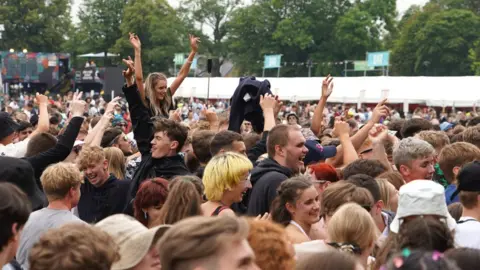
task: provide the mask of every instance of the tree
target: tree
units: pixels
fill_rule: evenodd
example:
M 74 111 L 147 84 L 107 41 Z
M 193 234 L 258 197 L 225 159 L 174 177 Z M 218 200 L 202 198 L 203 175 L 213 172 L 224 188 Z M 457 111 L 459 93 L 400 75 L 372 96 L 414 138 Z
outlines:
M 424 9 L 413 14 L 404 25 L 400 37 L 395 46 L 392 59 L 394 63 L 395 73 L 402 75 L 459 76 L 472 74 L 471 67 L 472 63 L 468 58 L 470 49 L 472 48 L 474 43 L 480 36 L 476 29 L 480 26 L 480 17 L 468 10 L 452 9 L 447 9 L 437 4 L 429 4 Z
M 427 75 L 426 73 L 422 74 L 418 74 L 415 70 L 417 45 L 416 38 L 416 33 L 422 29 L 432 15 L 437 12 L 440 12 L 441 8 L 437 5 L 428 5 L 421 9 L 413 8 L 406 13 L 399 24 L 403 26 L 399 30 L 399 37 L 395 40 L 391 58 L 392 68 L 392 74 L 406 76 L 423 75 Z M 426 72 L 431 62 L 425 61 Z
M 468 57 L 469 50 L 480 35 L 477 31 L 480 26 L 480 18 L 470 11 L 466 10 L 448 10 L 434 14 L 420 31 L 416 35 L 417 44 L 415 70 L 420 73 L 424 69 L 422 63 L 429 61 L 433 68 L 434 75 L 443 76 L 455 76 L 468 75 L 472 74 Z
M 276 49 L 274 42 L 272 42 L 272 34 L 275 30 L 278 22 L 278 17 L 272 11 L 267 8 L 265 4 L 253 4 L 246 7 L 240 8 L 235 11 L 229 24 L 230 30 L 228 34 L 228 46 L 231 57 L 235 64 L 237 71 L 242 75 L 256 75 L 261 73 L 263 62 L 263 58 L 264 54 L 275 53 L 279 53 Z
M 476 0 L 432 0 L 429 2 L 437 4 L 441 6 L 445 9 L 467 9 L 473 11 L 475 14 L 480 15 L 480 1 Z
M 173 74 L 173 59 L 175 53 L 188 52 L 188 33 L 185 26 L 177 15 L 174 9 L 164 0 L 138 0 L 127 3 L 120 27 L 120 36 L 114 47 L 114 51 L 125 57 L 129 55 L 133 56 L 133 50 L 128 39 L 128 33 L 132 32 L 138 35 L 142 43 L 142 61 L 143 71 L 146 73 L 157 71 Z
M 368 51 L 377 51 L 380 47 L 380 32 L 375 23 L 374 17 L 371 16 L 367 11 L 363 11 L 358 7 L 354 7 L 338 20 L 334 31 L 336 43 L 339 44 L 336 50 L 340 59 L 352 59 L 356 60 L 361 59 L 365 59 L 365 53 Z
M 84 0 L 83 5 L 80 9 L 78 16 L 79 17 L 80 23 L 78 31 L 87 38 L 82 41 L 83 46 L 89 50 L 89 52 L 102 52 L 106 55 L 112 48 L 121 35 L 120 26 L 123 14 L 124 7 L 127 1 L 125 0 Z
M 474 75 L 480 75 L 480 39 L 474 43 L 474 44 L 473 48 L 470 49 L 469 54 L 469 59 L 472 63 L 471 68 L 474 73 Z
M 213 35 L 205 35 L 201 36 L 202 40 L 202 47 L 206 49 L 208 53 L 213 59 L 213 63 L 212 76 L 220 76 L 219 69 L 220 65 L 228 58 L 228 52 L 225 40 L 226 36 L 229 31 L 229 22 L 234 9 L 241 4 L 241 0 L 184 0 L 180 2 L 179 14 L 180 12 L 183 16 L 183 20 L 189 22 L 191 26 L 199 25 L 200 29 L 199 30 L 205 33 L 205 30 L 211 30 Z
M 12 48 L 18 50 L 26 49 L 31 52 L 60 52 L 62 44 L 65 40 L 65 36 L 71 26 L 70 11 L 70 0 L 52 0 L 48 1 L 30 0 L 0 0 L 0 21 L 5 25 L 5 30 L 2 34 L 2 38 L 0 42 L 2 48 L 7 49 Z

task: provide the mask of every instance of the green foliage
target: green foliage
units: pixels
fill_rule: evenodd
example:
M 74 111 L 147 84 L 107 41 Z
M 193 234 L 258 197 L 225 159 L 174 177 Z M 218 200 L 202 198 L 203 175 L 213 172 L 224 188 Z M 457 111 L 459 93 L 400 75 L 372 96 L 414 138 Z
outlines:
M 124 6 L 127 0 L 84 0 L 83 5 L 80 10 L 78 15 L 80 22 L 78 33 L 86 38 L 81 40 L 83 47 L 89 52 L 103 52 L 106 54 L 116 41 L 121 35 L 120 28 Z
M 129 42 L 128 33 L 132 32 L 138 35 L 142 43 L 142 60 L 144 75 L 155 71 L 173 74 L 173 58 L 175 53 L 189 52 L 188 41 L 188 33 L 185 26 L 177 15 L 175 10 L 168 4 L 166 0 L 158 0 L 154 1 L 148 0 L 137 0 L 127 3 L 120 27 L 120 36 L 117 40 L 113 50 L 125 57 L 130 55 L 133 59 L 133 49 Z
M 335 29 L 336 44 L 338 44 L 338 55 L 342 57 L 340 59 L 363 59 L 368 51 L 377 51 L 380 47 L 380 39 L 379 41 L 380 32 L 375 23 L 373 18 L 367 11 L 363 11 L 356 7 L 350 10 L 338 20 Z
M 70 10 L 70 0 L 52 0 L 48 1 L 30 0 L 0 0 L 0 22 L 5 25 L 5 30 L 2 34 L 2 38 L 0 41 L 1 46 L 5 50 L 12 48 L 17 51 L 25 49 L 31 52 L 60 52 L 63 44 L 65 40 L 65 36 L 71 27 Z
M 469 51 L 469 59 L 472 63 L 471 68 L 475 75 L 480 75 L 480 39 L 474 43 L 473 49 L 472 47 Z
M 433 75 L 439 76 L 480 74 L 480 0 L 430 0 L 425 7 L 411 6 L 399 20 L 396 10 L 396 0 L 257 0 L 244 3 L 240 0 L 181 0 L 179 9 L 175 10 L 164 0 L 85 0 L 79 14 L 79 26 L 72 27 L 69 14 L 70 0 L 0 0 L 0 17 L 6 26 L 0 43 L 4 49 L 9 49 L 52 52 L 65 51 L 75 55 L 92 52 L 118 52 L 124 57 L 134 54 L 127 37 L 130 31 L 138 34 L 142 42 L 142 56 L 144 72 L 160 71 L 173 74 L 173 57 L 175 53 L 189 53 L 188 34 L 200 36 L 202 41 L 199 54 L 214 58 L 214 74 L 225 60 L 234 62 L 236 75 L 261 75 L 264 55 L 269 54 L 282 54 L 281 76 L 306 76 L 309 70 L 305 64 L 310 60 L 317 64 L 312 69 L 314 77 L 330 73 L 335 76 L 343 75 L 344 66 L 337 63 L 347 60 L 364 60 L 366 51 L 391 50 L 391 74 L 404 76 Z M 266 76 L 275 76 L 278 70 L 266 70 Z
M 480 17 L 476 15 L 471 11 L 458 9 L 446 9 L 442 6 L 437 4 L 431 4 L 426 6 L 423 10 L 417 10 L 408 15 L 409 17 L 401 22 L 403 27 L 399 38 L 395 44 L 393 51 L 392 60 L 395 74 L 408 76 L 417 75 L 440 76 L 453 76 L 472 75 L 471 67 L 472 63 L 469 59 L 469 52 L 474 43 L 480 36 L 477 30 L 480 26 Z

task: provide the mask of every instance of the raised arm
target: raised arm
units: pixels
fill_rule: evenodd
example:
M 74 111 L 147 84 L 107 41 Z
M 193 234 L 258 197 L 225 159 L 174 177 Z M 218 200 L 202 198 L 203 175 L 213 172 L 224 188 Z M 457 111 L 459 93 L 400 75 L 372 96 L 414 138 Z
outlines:
M 141 98 L 144 103 L 146 102 L 145 95 L 143 76 L 143 72 L 141 58 L 141 42 L 139 38 L 136 34 L 132 33 L 129 33 L 129 37 L 130 43 L 134 49 L 134 53 L 135 53 L 134 57 L 135 79 L 136 85 L 137 83 L 137 88 Z
M 339 138 L 343 151 L 343 165 L 345 166 L 355 161 L 358 157 L 357 152 L 355 148 L 352 143 L 349 133 L 350 129 L 348 123 L 339 121 L 340 122 L 336 122 L 334 127 L 333 134 L 337 136 Z
M 39 105 L 39 120 L 38 125 L 34 132 L 28 136 L 31 138 L 36 135 L 43 132 L 48 132 L 49 128 L 49 124 L 48 103 L 48 97 L 44 95 L 37 93 L 36 96 L 36 101 Z
M 322 86 L 322 95 L 314 112 L 314 114 L 312 120 L 311 129 L 313 133 L 317 136 L 321 132 L 323 123 L 323 112 L 327 102 L 328 97 L 330 96 L 333 90 L 333 76 L 332 78 L 329 74 L 323 81 Z
M 377 123 L 379 123 L 382 117 L 386 117 L 390 113 L 388 107 L 385 105 L 388 99 L 385 99 L 378 103 L 373 112 L 372 118 L 353 136 L 351 137 L 351 141 L 355 149 L 358 150 L 367 138 L 372 127 Z M 337 147 L 337 155 L 334 157 L 329 159 L 328 158 L 326 162 L 338 168 L 342 164 L 343 158 L 343 146 L 341 145 Z
M 198 43 L 200 43 L 200 39 L 199 38 L 192 35 L 189 36 L 190 41 L 191 51 L 186 62 L 184 64 L 180 70 L 178 75 L 174 81 L 170 86 L 171 95 L 173 96 L 185 78 L 187 77 L 190 70 L 191 65 L 198 50 Z
M 110 122 L 113 117 L 113 112 L 116 105 L 118 105 L 118 101 L 122 98 L 118 97 L 116 97 L 108 103 L 105 112 L 95 127 L 91 130 L 87 136 L 84 141 L 85 142 L 85 146 L 100 146 L 102 138 L 106 129 L 109 127 Z
M 83 114 L 86 104 L 84 100 L 74 100 L 71 104 L 71 108 L 72 118 L 66 128 L 65 132 L 59 136 L 56 145 L 46 151 L 30 157 L 24 159 L 30 162 L 30 163 L 34 169 L 37 179 L 39 179 L 44 170 L 50 165 L 64 160 L 70 153 L 72 149 L 83 122 L 84 121 Z
M 151 147 L 150 142 L 153 137 L 153 124 L 150 118 L 149 113 L 147 108 L 142 101 L 137 89 L 133 76 L 134 71 L 133 62 L 128 60 L 123 60 L 128 67 L 127 71 L 123 71 L 123 75 L 126 81 L 126 86 L 122 89 L 128 102 L 132 124 L 134 138 L 137 142 L 138 150 L 144 155 L 149 153 Z
M 248 151 L 247 155 L 250 161 L 254 164 L 258 159 L 261 155 L 267 152 L 266 145 L 269 131 L 276 125 L 275 116 L 278 115 L 280 109 L 283 103 L 278 100 L 278 96 L 273 96 L 269 94 L 260 97 L 260 105 L 262 109 L 263 113 L 264 121 L 264 128 L 262 136 L 259 142 L 255 145 Z

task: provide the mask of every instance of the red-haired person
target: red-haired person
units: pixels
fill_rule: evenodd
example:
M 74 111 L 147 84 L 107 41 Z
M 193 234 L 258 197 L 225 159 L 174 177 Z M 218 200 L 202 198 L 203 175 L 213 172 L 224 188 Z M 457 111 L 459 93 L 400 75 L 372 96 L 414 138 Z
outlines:
M 312 177 L 312 181 L 320 196 L 326 188 L 332 183 L 336 182 L 340 180 L 337 172 L 335 168 L 332 166 L 328 164 L 324 163 L 318 163 L 308 166 L 310 173 Z
M 134 211 L 134 217 L 140 222 L 147 227 L 151 229 L 151 224 L 159 217 L 160 210 L 166 201 L 168 193 L 168 181 L 162 178 L 155 178 L 144 181 L 137 192 L 133 205 Z
M 318 163 L 308 166 L 312 180 L 321 200 L 323 192 L 331 183 L 334 183 L 340 180 L 339 176 L 335 168 L 329 164 L 323 163 Z M 312 240 L 325 239 L 327 236 L 326 230 L 324 224 L 324 220 L 320 218 L 320 221 L 312 225 L 310 230 L 309 235 Z

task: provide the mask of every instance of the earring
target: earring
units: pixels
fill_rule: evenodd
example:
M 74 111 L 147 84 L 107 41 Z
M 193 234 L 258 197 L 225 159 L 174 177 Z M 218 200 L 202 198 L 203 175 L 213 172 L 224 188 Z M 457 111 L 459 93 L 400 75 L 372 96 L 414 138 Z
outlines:
M 148 220 L 148 216 L 147 212 L 143 211 L 144 215 L 144 217 L 147 221 Z

